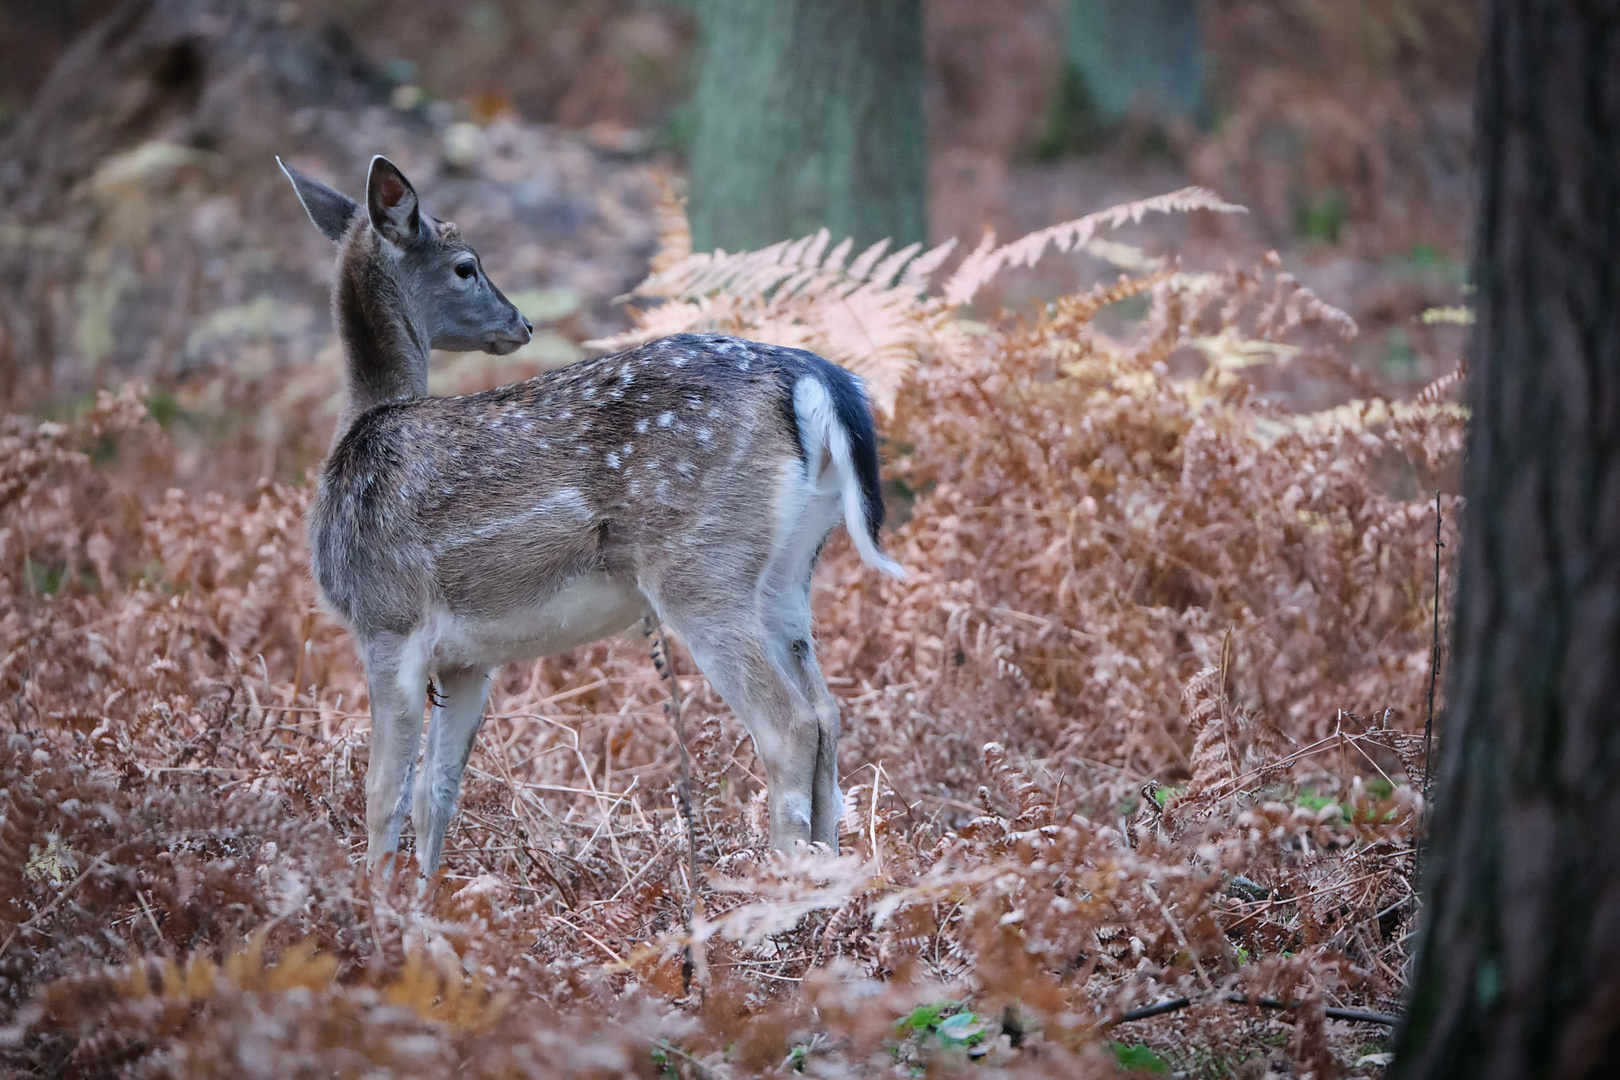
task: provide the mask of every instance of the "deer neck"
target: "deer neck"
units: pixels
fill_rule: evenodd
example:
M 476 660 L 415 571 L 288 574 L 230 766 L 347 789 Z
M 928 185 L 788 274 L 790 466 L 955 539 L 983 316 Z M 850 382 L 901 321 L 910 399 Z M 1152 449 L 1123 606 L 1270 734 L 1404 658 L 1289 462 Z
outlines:
M 341 438 L 356 418 L 377 405 L 425 396 L 428 390 L 429 337 L 411 316 L 404 289 L 384 265 L 376 258 L 354 261 L 341 269 L 334 297 L 334 315 L 344 352 L 348 399 L 335 436 Z

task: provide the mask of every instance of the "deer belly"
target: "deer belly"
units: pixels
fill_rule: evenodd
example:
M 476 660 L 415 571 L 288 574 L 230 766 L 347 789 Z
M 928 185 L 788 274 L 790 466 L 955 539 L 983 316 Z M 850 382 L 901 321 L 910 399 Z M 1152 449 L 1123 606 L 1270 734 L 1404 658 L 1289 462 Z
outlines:
M 434 665 L 488 666 L 552 655 L 622 632 L 640 620 L 651 608 L 640 591 L 603 573 L 579 574 L 541 601 L 497 615 L 448 614 L 424 627 L 431 640 L 424 642 Z

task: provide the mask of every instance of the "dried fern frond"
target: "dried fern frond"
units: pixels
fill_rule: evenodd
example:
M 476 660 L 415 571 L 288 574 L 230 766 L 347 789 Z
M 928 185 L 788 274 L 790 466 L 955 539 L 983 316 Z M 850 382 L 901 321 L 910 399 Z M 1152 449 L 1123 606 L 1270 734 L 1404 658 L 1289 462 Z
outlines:
M 1215 666 L 1205 666 L 1187 683 L 1182 696 L 1183 720 L 1195 736 L 1190 758 L 1191 777 L 1186 793 L 1188 797 L 1195 797 L 1234 777 L 1239 767 L 1230 724 L 1235 720 L 1223 686 L 1224 672 Z
M 1460 387 L 1466 375 L 1466 367 L 1460 365 L 1452 371 L 1436 379 L 1421 389 L 1411 400 L 1412 406 L 1437 406 L 1443 404 L 1446 398 Z
M 1285 415 L 1279 418 L 1264 418 L 1256 426 L 1256 432 L 1265 441 L 1289 432 L 1314 434 L 1322 436 L 1344 433 L 1355 434 L 1396 424 L 1443 419 L 1460 423 L 1466 421 L 1469 411 L 1461 404 L 1438 400 L 1449 388 L 1444 384 L 1450 375 L 1432 384 L 1433 394 L 1422 393 L 1409 402 L 1392 402 L 1384 399 L 1356 400 L 1311 413 Z
M 970 302 L 980 289 L 1008 266 L 1033 266 L 1051 245 L 1064 253 L 1085 246 L 1100 228 L 1114 228 L 1129 222 L 1138 222 L 1148 213 L 1172 213 L 1205 210 L 1226 213 L 1247 213 L 1246 208 L 1223 201 L 1213 192 L 1201 187 L 1188 187 L 1173 192 L 1116 206 L 1034 232 L 1020 239 L 999 247 L 995 246 L 993 233 L 987 232 L 979 247 L 967 256 L 945 283 L 942 292 L 947 303 L 957 306 Z
M 831 248 L 828 230 L 753 252 L 731 254 L 721 251 L 673 257 L 688 232 L 673 228 L 668 234 L 670 260 L 661 255 L 652 274 L 628 295 L 662 302 L 635 314 L 637 326 L 630 331 L 584 343 L 592 349 L 619 350 L 674 333 L 704 330 L 743 334 L 762 341 L 817 351 L 865 378 L 877 409 L 888 414 L 901 381 L 919 357 L 940 347 L 943 310 L 925 295 L 928 279 L 954 249 L 954 240 L 924 252 L 915 243 L 890 254 L 887 241 L 879 241 L 851 260 L 852 242 L 847 239 Z
M 658 247 L 650 261 L 650 273 L 656 276 L 692 255 L 692 240 L 689 219 L 685 211 L 686 199 L 677 188 L 675 177 L 665 175 L 660 178 L 660 194 L 654 208 Z
M 1423 311 L 1419 317 L 1424 325 L 1450 324 L 1455 325 L 1473 325 L 1476 320 L 1474 310 L 1465 306 L 1432 307 Z

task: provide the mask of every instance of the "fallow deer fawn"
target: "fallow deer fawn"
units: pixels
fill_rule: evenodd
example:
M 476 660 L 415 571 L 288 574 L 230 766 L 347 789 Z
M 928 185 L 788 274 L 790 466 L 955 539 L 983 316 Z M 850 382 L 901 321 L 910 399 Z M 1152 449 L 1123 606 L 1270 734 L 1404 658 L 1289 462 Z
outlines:
M 346 360 L 348 400 L 309 521 L 312 564 L 322 595 L 356 636 L 371 699 L 372 743 L 366 786 L 369 865 L 376 866 L 397 848 L 404 817 L 411 810 L 422 871 L 435 871 L 495 665 L 558 653 L 627 629 L 649 615 L 669 625 L 749 731 L 767 774 L 771 844 L 819 841 L 836 850 L 841 801 L 836 769 L 840 719 L 814 656 L 808 584 L 821 545 L 842 516 L 863 561 L 898 577 L 902 572 L 878 547 L 883 514 L 873 422 L 861 380 L 815 354 L 717 335 L 683 334 L 486 392 L 451 398 L 426 397 L 429 348 L 507 353 L 531 339 L 532 326 L 486 277 L 477 254 L 450 224 L 429 217 L 402 172 L 380 156 L 371 165 L 364 206 L 282 164 L 310 218 L 339 247 L 333 309 Z M 429 679 L 438 685 L 420 771 L 412 784 Z

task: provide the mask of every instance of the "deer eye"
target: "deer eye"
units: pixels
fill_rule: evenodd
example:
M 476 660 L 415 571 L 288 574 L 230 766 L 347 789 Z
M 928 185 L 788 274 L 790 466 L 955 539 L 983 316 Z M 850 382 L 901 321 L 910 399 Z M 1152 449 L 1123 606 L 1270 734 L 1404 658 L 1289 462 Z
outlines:
M 455 272 L 458 277 L 464 280 L 472 278 L 476 272 L 476 264 L 471 260 L 458 263 L 455 267 Z

